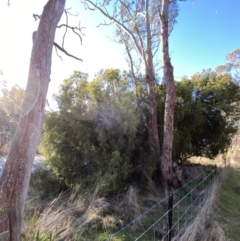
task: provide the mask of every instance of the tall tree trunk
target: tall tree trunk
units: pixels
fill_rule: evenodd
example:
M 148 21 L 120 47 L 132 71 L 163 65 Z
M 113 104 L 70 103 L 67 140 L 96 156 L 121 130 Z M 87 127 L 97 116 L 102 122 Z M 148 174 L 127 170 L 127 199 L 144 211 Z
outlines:
M 9 230 L 9 235 L 5 236 L 4 240 L 15 241 L 20 241 L 21 239 L 20 235 L 22 224 L 25 198 L 28 190 L 29 183 L 33 161 L 35 156 L 40 138 L 44 116 L 44 111 L 47 91 L 50 79 L 52 52 L 56 28 L 64 10 L 65 4 L 65 0 L 49 0 L 45 6 L 42 14 L 37 33 L 33 40 L 33 45 L 27 85 L 23 102 L 21 109 L 20 117 L 15 135 L 8 155 L 6 163 L 0 182 L 0 210 L 9 210 L 8 214 L 0 218 L 0 233 L 6 230 Z
M 158 130 L 157 113 L 156 95 L 155 92 L 155 77 L 153 72 L 153 68 L 152 70 L 150 65 L 146 68 L 151 68 L 146 71 L 146 79 L 148 91 L 149 107 L 150 114 L 149 119 L 147 123 L 147 126 L 149 138 L 149 143 L 154 146 L 158 162 L 160 163 L 160 155 L 161 157 L 160 147 L 159 134 Z
M 169 45 L 168 38 L 169 34 L 168 27 L 168 16 L 169 0 L 163 0 L 160 14 L 161 28 L 161 47 L 163 68 L 165 85 L 166 89 L 166 94 L 164 116 L 164 134 L 162 147 L 161 160 L 161 170 L 165 183 L 165 188 L 168 185 L 172 186 L 172 183 L 176 180 L 172 180 L 175 178 L 173 174 L 172 165 L 172 152 L 174 129 L 174 113 L 176 94 L 174 79 L 173 72 L 173 67 L 169 55 Z
M 146 7 L 145 6 L 146 11 L 146 17 L 145 15 L 146 21 L 147 43 L 147 52 L 146 56 L 145 65 L 146 71 L 145 69 L 147 88 L 148 88 L 149 106 L 150 114 L 148 126 L 148 132 L 150 139 L 150 143 L 154 145 L 155 150 L 157 157 L 158 162 L 160 163 L 160 154 L 161 156 L 160 148 L 159 133 L 158 129 L 157 114 L 157 107 L 155 89 L 155 78 L 153 61 L 152 46 L 152 36 L 150 26 L 149 11 L 149 1 L 145 1 Z

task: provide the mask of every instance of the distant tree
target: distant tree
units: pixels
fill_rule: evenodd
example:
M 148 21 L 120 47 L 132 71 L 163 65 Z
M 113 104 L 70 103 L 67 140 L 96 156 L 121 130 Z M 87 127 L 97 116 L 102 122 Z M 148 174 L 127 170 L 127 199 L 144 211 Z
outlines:
M 0 151 L 1 149 L 1 148 L 9 142 L 11 134 L 11 129 L 9 125 L 9 120 L 6 114 L 3 110 L 4 109 L 0 108 Z
M 216 69 L 216 72 L 220 74 L 225 73 L 233 73 L 235 77 L 239 84 L 240 82 L 240 48 L 237 48 L 231 52 L 226 56 L 226 60 L 227 60 L 226 64 L 218 66 Z
M 13 86 L 9 91 L 3 84 L 3 88 L 1 89 L 0 102 L 0 113 L 1 111 L 0 120 L 0 148 L 4 145 L 9 144 L 15 132 L 20 113 L 21 104 L 23 99 L 24 94 L 24 90 L 18 86 L 17 85 Z
M 214 158 L 217 154 L 225 152 L 231 143 L 231 139 L 237 130 L 236 123 L 240 116 L 240 87 L 229 74 L 218 75 L 216 72 L 209 72 L 198 73 L 193 75 L 192 79 L 183 78 L 180 82 L 176 82 L 177 96 L 175 108 L 174 148 L 173 154 L 173 158 L 176 162 L 180 160 L 183 162 L 192 156 L 204 156 L 210 158 Z

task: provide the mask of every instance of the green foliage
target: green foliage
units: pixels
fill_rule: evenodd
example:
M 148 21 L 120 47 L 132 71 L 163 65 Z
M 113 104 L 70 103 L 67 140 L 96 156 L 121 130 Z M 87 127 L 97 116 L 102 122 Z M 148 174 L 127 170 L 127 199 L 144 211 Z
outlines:
M 216 68 L 216 72 L 219 74 L 227 73 L 231 73 L 234 77 L 238 84 L 240 83 L 240 71 L 239 73 L 240 65 L 240 48 L 236 48 L 226 56 L 226 58 L 227 62 L 223 65 L 221 65 Z
M 30 235 L 28 234 L 22 234 L 22 240 L 25 241 L 53 241 L 57 240 L 62 241 L 66 240 L 66 238 L 60 239 L 59 238 L 60 234 L 64 232 L 66 230 L 62 230 L 55 235 L 51 234 L 53 233 L 49 233 L 42 231 L 38 230 L 36 234 L 36 232 L 31 233 Z
M 208 71 L 202 73 L 198 73 L 193 76 L 192 79 L 183 78 L 180 82 L 176 82 L 177 96 L 175 111 L 174 151 L 173 156 L 175 160 L 185 160 L 191 156 L 205 156 L 211 158 L 215 157 L 218 154 L 226 151 L 230 144 L 232 136 L 236 133 L 236 122 L 239 118 L 239 108 L 240 92 L 239 85 L 237 85 L 230 75 L 226 74 L 222 75 L 218 75 L 214 72 Z
M 38 219 L 38 214 L 37 216 L 36 210 L 33 214 L 33 215 L 29 221 L 28 222 L 28 226 L 25 232 L 21 234 L 22 240 L 25 241 L 54 241 L 59 240 L 57 241 L 62 241 L 66 240 L 67 237 L 61 238 L 60 237 L 62 233 L 66 231 L 66 229 L 63 229 L 56 233 L 55 235 L 50 232 L 46 232 L 43 228 L 43 230 L 36 230 L 36 228 L 35 226 Z
M 24 90 L 18 86 L 13 86 L 9 91 L 6 87 L 4 83 L 2 85 L 0 97 L 0 147 L 6 144 L 8 144 L 15 131 L 17 124 L 20 112 L 21 103 L 23 98 L 24 92 Z
M 126 72 L 110 69 L 100 71 L 90 83 L 88 79 L 88 75 L 80 72 L 75 72 L 70 78 L 65 80 L 60 89 L 60 93 L 54 97 L 58 105 L 58 111 L 47 113 L 40 149 L 47 160 L 47 165 L 52 171 L 59 188 L 59 180 L 69 188 L 77 186 L 85 187 L 101 180 L 105 183 L 105 191 L 109 193 L 127 188 L 129 184 L 135 181 L 139 183 L 146 178 L 151 177 L 156 168 L 156 156 L 148 142 L 148 133 L 140 114 L 141 110 L 148 117 L 146 86 L 140 83 L 143 77 L 139 76 L 139 84 L 136 90 L 138 97 L 138 109 L 135 100 L 131 78 Z M 190 79 L 184 77 L 180 82 L 176 82 L 177 97 L 175 109 L 173 155 L 173 160 L 185 162 L 190 156 L 204 156 L 212 158 L 221 153 L 225 152 L 229 145 L 232 137 L 236 130 L 235 124 L 239 117 L 239 87 L 229 74 L 219 75 L 209 70 L 195 75 Z M 158 85 L 156 89 L 157 99 L 159 133 L 163 133 L 163 120 L 165 93 L 164 85 Z M 160 135 L 160 142 L 163 137 Z
M 142 165 L 139 161 L 142 146 L 146 139 L 143 140 L 144 128 L 141 122 L 139 113 L 133 101 L 134 98 L 129 78 L 126 72 L 121 73 L 117 70 L 109 69 L 98 73 L 93 81 L 88 82 L 86 73 L 76 72 L 68 79 L 64 80 L 64 84 L 60 87 L 60 94 L 55 96 L 59 109 L 57 112 L 48 113 L 44 127 L 44 132 L 41 143 L 40 150 L 46 158 L 48 165 L 58 177 L 63 179 L 68 187 L 72 187 L 79 184 L 83 186 L 89 185 L 101 179 L 105 181 L 107 190 L 117 190 L 125 187 L 127 181 L 136 167 Z
M 44 199 L 49 197 L 53 197 L 62 191 L 67 189 L 66 185 L 65 185 L 64 181 L 59 178 L 53 173 L 49 170 L 44 167 L 40 166 L 32 173 L 30 181 L 30 185 L 38 194 L 41 199 Z

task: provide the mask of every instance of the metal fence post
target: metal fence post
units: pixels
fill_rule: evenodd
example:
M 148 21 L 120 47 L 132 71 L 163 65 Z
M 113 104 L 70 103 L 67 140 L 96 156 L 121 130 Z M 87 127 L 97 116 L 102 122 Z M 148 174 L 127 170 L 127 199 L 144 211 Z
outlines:
M 168 206 L 168 241 L 171 241 L 172 233 L 172 224 L 173 208 L 173 194 L 171 191 L 169 195 Z

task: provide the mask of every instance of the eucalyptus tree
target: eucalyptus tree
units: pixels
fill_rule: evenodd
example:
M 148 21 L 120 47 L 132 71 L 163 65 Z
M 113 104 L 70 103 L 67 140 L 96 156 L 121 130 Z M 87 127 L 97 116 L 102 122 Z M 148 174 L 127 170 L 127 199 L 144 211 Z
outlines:
M 157 56 L 160 44 L 160 38 L 161 34 L 160 21 L 159 17 L 163 14 L 166 19 L 167 29 L 167 39 L 172 29 L 178 14 L 178 8 L 176 1 L 172 1 L 169 8 L 164 4 L 164 12 L 160 13 L 161 11 L 162 1 L 149 0 L 143 1 L 142 0 L 132 1 L 123 0 L 117 1 L 105 1 L 102 3 L 96 3 L 91 0 L 85 0 L 86 8 L 93 10 L 97 9 L 111 22 L 103 24 L 107 25 L 110 24 L 115 24 L 116 28 L 116 33 L 115 38 L 120 44 L 124 44 L 128 58 L 130 70 L 135 86 L 136 94 L 136 102 L 142 115 L 145 124 L 148 130 L 148 142 L 154 146 L 159 164 L 161 155 L 157 119 L 157 112 L 155 88 L 156 82 L 156 66 L 158 63 Z M 137 75 L 142 66 L 144 69 L 145 81 L 147 88 L 148 114 L 144 114 L 141 110 L 137 91 L 139 83 Z M 166 13 L 166 8 L 171 14 Z M 165 162 L 165 158 L 161 159 Z
M 240 48 L 236 48 L 231 52 L 228 54 L 227 54 L 226 58 L 227 62 L 223 65 L 221 65 L 216 68 L 216 72 L 220 74 L 225 73 L 234 73 L 235 78 L 240 84 Z
M 173 8 L 174 4 L 177 4 L 177 0 L 162 0 L 159 9 L 159 14 L 161 33 L 160 31 L 161 47 L 161 51 L 163 70 L 163 74 L 165 85 L 165 90 L 166 94 L 165 98 L 164 117 L 164 130 L 162 147 L 161 160 L 161 170 L 164 182 L 165 190 L 167 186 L 169 187 L 174 187 L 177 182 L 178 177 L 177 177 L 176 173 L 173 168 L 172 161 L 172 155 L 174 132 L 174 112 L 176 96 L 176 92 L 174 80 L 173 66 L 172 65 L 169 52 L 169 32 L 171 31 L 169 23 L 169 9 Z
M 33 35 L 33 44 L 30 62 L 28 79 L 23 101 L 21 108 L 17 129 L 13 140 L 10 149 L 0 181 L 0 212 L 8 210 L 7 214 L 0 217 L 0 233 L 9 230 L 8 234 L 4 236 L 3 240 L 17 241 L 21 241 L 21 230 L 23 217 L 24 203 L 28 188 L 32 165 L 39 141 L 41 133 L 44 117 L 44 110 L 47 92 L 50 79 L 51 68 L 52 50 L 54 45 L 57 46 L 54 42 L 55 32 L 59 21 L 64 11 L 65 4 L 66 0 L 48 0 L 41 15 L 38 29 Z M 65 47 L 60 47 L 63 51 Z

